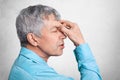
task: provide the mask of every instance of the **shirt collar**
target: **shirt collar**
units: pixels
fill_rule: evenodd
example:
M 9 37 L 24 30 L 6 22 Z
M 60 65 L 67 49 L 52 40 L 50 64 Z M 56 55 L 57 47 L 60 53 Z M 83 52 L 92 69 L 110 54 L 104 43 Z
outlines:
M 34 62 L 41 63 L 41 62 L 47 64 L 44 59 L 37 55 L 36 53 L 29 49 L 24 47 L 21 47 L 20 54 L 21 55 L 22 55 L 27 58 L 33 60 Z

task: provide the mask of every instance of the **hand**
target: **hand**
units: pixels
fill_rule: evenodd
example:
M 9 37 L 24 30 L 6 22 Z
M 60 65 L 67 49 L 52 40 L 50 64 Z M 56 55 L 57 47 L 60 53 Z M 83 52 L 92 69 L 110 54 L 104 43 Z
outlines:
M 72 22 L 64 20 L 61 20 L 60 22 L 62 25 L 61 30 L 64 34 L 68 36 L 69 39 L 73 42 L 75 46 L 77 46 L 81 44 L 85 43 L 84 39 L 78 25 Z

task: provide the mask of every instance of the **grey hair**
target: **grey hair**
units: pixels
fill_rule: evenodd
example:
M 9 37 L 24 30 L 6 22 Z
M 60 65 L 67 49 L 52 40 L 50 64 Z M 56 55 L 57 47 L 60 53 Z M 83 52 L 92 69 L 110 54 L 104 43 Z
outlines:
M 54 15 L 56 20 L 60 20 L 60 14 L 53 8 L 48 6 L 42 5 L 33 5 L 35 6 L 30 6 L 22 10 L 21 11 L 19 15 L 17 16 L 16 21 L 16 26 L 18 37 L 20 41 L 22 47 L 23 45 L 25 48 L 28 43 L 27 36 L 28 33 L 32 33 L 38 36 L 40 35 L 40 29 L 43 27 L 45 18 L 49 17 L 47 16 L 51 14 L 52 14 Z

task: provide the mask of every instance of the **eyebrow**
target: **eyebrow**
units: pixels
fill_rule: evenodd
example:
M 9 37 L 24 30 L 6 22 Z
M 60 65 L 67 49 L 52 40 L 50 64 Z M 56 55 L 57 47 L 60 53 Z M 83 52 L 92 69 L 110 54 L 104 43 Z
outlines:
M 55 28 L 57 28 L 57 29 L 61 27 L 59 26 L 54 26 L 51 28 L 49 29 L 51 30 Z

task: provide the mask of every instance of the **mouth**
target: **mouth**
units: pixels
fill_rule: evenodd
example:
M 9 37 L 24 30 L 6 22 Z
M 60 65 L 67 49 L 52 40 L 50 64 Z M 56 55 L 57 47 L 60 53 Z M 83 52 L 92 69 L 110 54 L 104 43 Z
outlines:
M 62 49 L 64 49 L 65 45 L 64 47 L 64 43 L 63 43 L 58 46 Z

